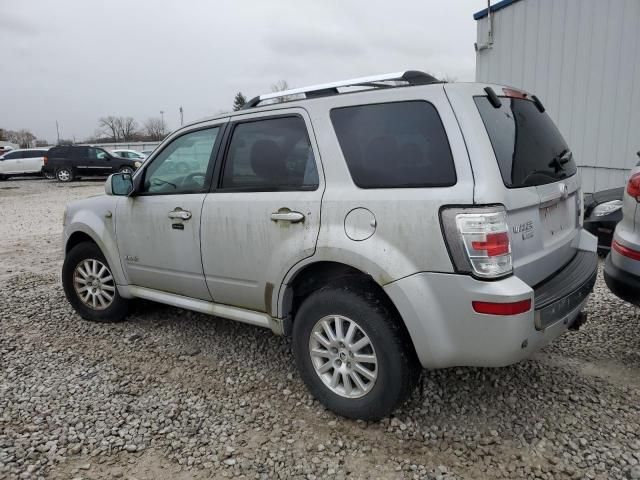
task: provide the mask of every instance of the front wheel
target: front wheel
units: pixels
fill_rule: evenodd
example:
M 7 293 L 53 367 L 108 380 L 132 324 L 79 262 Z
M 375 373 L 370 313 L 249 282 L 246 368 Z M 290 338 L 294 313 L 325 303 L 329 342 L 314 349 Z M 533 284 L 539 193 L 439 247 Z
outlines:
M 78 314 L 84 319 L 99 322 L 115 322 L 123 320 L 128 312 L 128 301 L 120 296 L 111 270 L 104 256 L 98 246 L 91 242 L 83 242 L 73 247 L 65 256 L 62 272 L 62 281 L 66 297 Z
M 56 172 L 56 177 L 58 181 L 63 182 L 68 182 L 72 181 L 74 177 L 71 169 L 66 167 L 61 167 L 63 168 L 59 168 Z
M 119 168 L 119 173 L 128 174 L 133 174 L 133 172 L 134 172 L 132 168 L 127 166 L 126 166 Z
M 302 377 L 312 394 L 329 409 L 342 416 L 366 420 L 377 420 L 386 416 L 407 399 L 417 382 L 420 371 L 416 356 L 407 334 L 395 312 L 385 299 L 379 298 L 374 292 L 348 286 L 337 287 L 327 286 L 313 293 L 302 304 L 295 317 L 293 328 L 293 351 Z

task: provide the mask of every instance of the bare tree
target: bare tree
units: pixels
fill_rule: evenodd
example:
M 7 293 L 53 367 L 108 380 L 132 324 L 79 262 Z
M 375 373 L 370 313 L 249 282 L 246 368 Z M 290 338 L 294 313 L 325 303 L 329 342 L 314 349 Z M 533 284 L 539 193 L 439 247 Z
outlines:
M 103 135 L 110 137 L 114 143 L 118 141 L 119 134 L 118 123 L 118 117 L 110 116 L 105 117 L 100 117 L 98 121 L 98 125 Z
M 274 93 L 285 91 L 290 89 L 286 80 L 280 80 L 271 86 L 271 91 Z M 279 97 L 273 100 L 276 103 L 284 102 L 293 99 L 293 96 L 282 96 L 284 97 Z
M 35 142 L 35 147 L 45 147 L 49 145 L 48 141 L 44 139 L 36 139 Z
M 153 140 L 162 140 L 166 135 L 165 127 L 164 123 L 161 118 L 153 117 L 144 122 L 144 129 L 147 135 Z
M 34 140 L 37 138 L 32 133 L 32 132 L 26 129 L 21 129 L 16 131 L 11 131 L 9 130 L 5 132 L 7 137 L 10 142 L 18 144 L 22 148 L 29 148 Z
M 116 128 L 118 135 L 122 140 L 126 141 L 131 140 L 137 131 L 137 122 L 131 117 L 117 117 L 115 122 Z

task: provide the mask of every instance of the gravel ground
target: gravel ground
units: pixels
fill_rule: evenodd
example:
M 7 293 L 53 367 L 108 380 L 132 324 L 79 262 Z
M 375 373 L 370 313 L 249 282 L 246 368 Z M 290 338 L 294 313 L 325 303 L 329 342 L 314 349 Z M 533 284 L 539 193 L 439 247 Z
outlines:
M 580 479 L 640 478 L 640 326 L 637 310 L 611 295 L 600 278 L 588 306 L 589 322 L 580 332 L 568 334 L 527 361 L 502 369 L 459 368 L 425 372 L 421 390 L 391 418 L 377 423 L 355 422 L 334 416 L 310 396 L 296 373 L 289 341 L 265 330 L 141 301 L 128 322 L 104 326 L 82 321 L 67 304 L 57 277 L 62 259 L 59 236 L 64 203 L 101 192 L 102 182 L 75 182 L 69 186 L 42 180 L 11 180 L 0 184 L 0 361 L 0 478 L 120 478 L 155 479 L 254 478 L 511 479 L 515 478 Z

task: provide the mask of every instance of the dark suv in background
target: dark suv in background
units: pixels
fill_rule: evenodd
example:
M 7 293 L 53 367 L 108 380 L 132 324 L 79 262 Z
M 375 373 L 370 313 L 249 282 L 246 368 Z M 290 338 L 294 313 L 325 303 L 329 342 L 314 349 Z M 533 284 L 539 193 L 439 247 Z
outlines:
M 87 146 L 77 146 L 59 146 L 51 148 L 44 160 L 43 173 L 55 175 L 58 181 L 69 182 L 79 177 L 98 176 L 105 176 L 114 173 L 132 173 L 141 165 L 141 161 L 114 156 L 102 148 Z

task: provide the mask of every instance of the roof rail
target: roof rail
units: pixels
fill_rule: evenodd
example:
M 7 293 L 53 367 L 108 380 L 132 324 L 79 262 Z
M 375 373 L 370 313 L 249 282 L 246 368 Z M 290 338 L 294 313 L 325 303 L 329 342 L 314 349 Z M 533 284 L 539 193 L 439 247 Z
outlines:
M 355 87 L 388 88 L 394 86 L 380 82 L 402 81 L 412 85 L 421 85 L 441 82 L 431 75 L 420 71 L 410 70 L 406 71 L 357 78 L 293 89 L 265 94 L 255 97 L 246 102 L 242 109 L 246 109 L 255 107 L 265 100 L 270 100 L 297 95 L 304 95 L 305 99 L 323 96 L 340 94 L 338 88 Z

